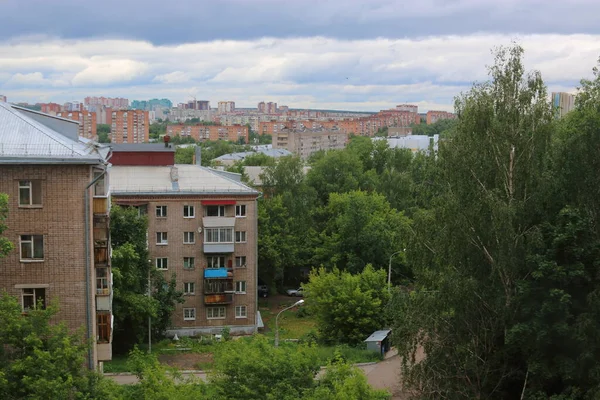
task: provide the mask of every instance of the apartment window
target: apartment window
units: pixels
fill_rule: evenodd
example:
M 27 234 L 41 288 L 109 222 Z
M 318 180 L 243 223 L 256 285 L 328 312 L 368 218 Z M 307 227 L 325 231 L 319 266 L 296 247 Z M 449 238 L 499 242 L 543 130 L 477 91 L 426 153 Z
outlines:
M 184 244 L 194 244 L 195 242 L 195 237 L 194 232 L 185 232 L 183 233 L 184 237 L 183 240 Z
M 236 231 L 235 234 L 235 239 L 236 243 L 242 243 L 246 242 L 246 231 Z
M 205 228 L 205 243 L 233 243 L 233 228 Z
M 108 284 L 109 280 L 108 273 L 108 269 L 104 267 L 100 267 L 102 268 L 96 268 L 96 288 L 97 294 L 109 294 L 109 286 Z
M 168 243 L 168 241 L 167 232 L 157 232 L 156 235 L 156 244 L 159 245 L 167 245 Z
M 22 291 L 22 298 L 23 312 L 27 312 L 30 310 L 34 310 L 41 306 L 43 310 L 46 305 L 46 297 L 45 288 L 23 288 Z
M 226 311 L 225 307 L 207 307 L 206 309 L 207 319 L 225 319 L 226 315 Z
M 167 216 L 167 206 L 163 206 L 156 206 L 156 217 L 159 218 L 166 218 Z
M 184 257 L 183 266 L 184 269 L 194 269 L 195 267 L 195 258 L 193 257 Z
M 160 258 L 156 258 L 155 265 L 157 269 L 162 270 L 167 270 L 168 268 L 168 258 L 164 257 Z
M 238 318 L 247 318 L 247 306 L 243 305 L 239 306 L 236 306 L 235 309 L 235 317 Z
M 21 235 L 20 240 L 21 260 L 43 260 L 44 256 L 44 244 L 43 235 Z
M 184 294 L 188 295 L 192 295 L 195 294 L 195 283 L 193 282 L 184 282 Z
M 235 216 L 238 217 L 245 217 L 246 215 L 246 205 L 236 205 L 235 210 Z
M 26 180 L 24 181 L 19 181 L 19 205 L 27 207 L 28 206 L 41 206 L 42 204 L 41 181 L 37 180 Z
M 100 176 L 102 177 L 94 184 L 94 196 L 107 196 L 108 190 L 107 191 L 106 178 L 106 174 L 101 170 L 96 170 L 98 169 L 94 170 L 94 179 Z
M 246 293 L 246 281 L 236 281 L 235 285 L 235 289 L 236 293 Z
M 183 214 L 184 218 L 194 218 L 195 216 L 195 206 L 185 205 L 183 207 Z
M 225 256 L 207 256 L 207 268 L 212 269 L 221 268 L 225 268 Z
M 236 256 L 235 259 L 235 264 L 236 268 L 241 268 L 246 267 L 246 256 Z
M 194 320 L 196 319 L 196 309 L 194 308 L 185 308 L 183 309 L 184 319 L 185 321 Z
M 210 217 L 224 217 L 225 215 L 225 206 L 223 205 L 208 205 L 210 206 L 205 206 L 205 216 Z
M 110 343 L 111 314 L 108 313 L 97 313 L 97 343 Z

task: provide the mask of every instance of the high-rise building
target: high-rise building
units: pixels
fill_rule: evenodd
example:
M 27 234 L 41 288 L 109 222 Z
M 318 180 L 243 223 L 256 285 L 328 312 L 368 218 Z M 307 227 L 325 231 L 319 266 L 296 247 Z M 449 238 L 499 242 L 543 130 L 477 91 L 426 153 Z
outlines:
M 574 108 L 575 104 L 575 95 L 569 93 L 563 92 L 552 92 L 552 103 L 554 108 L 557 109 L 557 117 L 561 118 L 563 117 Z
M 218 102 L 218 113 L 230 113 L 235 111 L 235 102 L 231 101 L 220 101 L 222 102 Z
M 68 102 L 64 103 L 62 110 L 65 111 L 82 111 L 83 107 L 83 106 L 80 102 L 76 102 L 75 101 L 71 102 Z
M 276 114 L 278 110 L 277 105 L 277 103 L 273 102 L 268 102 L 266 105 L 265 109 L 265 113 L 270 114 Z
M 128 110 L 126 111 L 120 110 L 111 112 L 111 143 L 143 143 L 149 141 L 149 116 L 148 111 L 138 110 Z
M 40 103 L 41 111 L 42 112 L 48 114 L 55 115 L 60 112 L 62 108 L 60 104 L 54 103 L 42 103 L 41 105 Z
M 0 95 L 0 102 L 7 102 L 7 97 L 3 95 Z
M 440 120 L 451 119 L 455 119 L 456 115 L 452 113 L 444 111 L 439 111 L 431 110 L 427 112 L 426 117 L 426 122 L 428 125 L 436 122 Z
M 257 111 L 260 113 L 265 113 L 266 109 L 266 105 L 264 101 L 262 101 L 258 103 L 257 107 Z
M 129 107 L 129 103 L 128 99 L 122 98 L 117 98 L 95 97 L 86 97 L 84 100 L 84 104 L 86 107 L 93 106 L 103 106 L 121 110 L 127 109 Z
M 97 368 L 99 362 L 111 360 L 112 354 L 112 289 L 108 216 L 110 203 L 107 155 L 110 149 L 97 144 L 84 142 L 78 138 L 77 123 L 0 102 L 0 141 L 3 145 L 0 154 L 0 192 L 9 196 L 6 224 L 8 228 L 2 235 L 16 246 L 6 257 L 0 259 L 0 291 L 4 291 L 18 299 L 24 313 L 57 301 L 60 310 L 53 320 L 63 322 L 73 332 L 81 329 L 90 343 L 87 366 L 91 369 Z
M 395 109 L 398 111 L 403 111 L 415 113 L 418 113 L 418 105 L 404 104 L 400 104 L 402 105 L 397 105 Z
M 85 111 L 78 112 L 78 111 L 69 112 L 67 111 L 55 113 L 57 116 L 79 122 L 79 136 L 83 137 L 88 139 L 97 140 L 97 117 L 95 112 Z

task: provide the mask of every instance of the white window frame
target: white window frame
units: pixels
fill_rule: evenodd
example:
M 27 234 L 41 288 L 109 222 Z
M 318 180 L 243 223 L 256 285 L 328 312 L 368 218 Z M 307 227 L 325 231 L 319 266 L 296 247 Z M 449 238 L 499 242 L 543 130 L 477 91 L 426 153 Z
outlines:
M 247 286 L 247 285 L 246 281 L 236 281 L 235 284 L 235 292 L 239 294 L 246 294 Z
M 207 319 L 225 319 L 226 317 L 226 307 L 225 307 L 220 306 L 216 307 L 212 306 L 214 307 L 206 307 L 206 313 Z M 215 316 L 215 313 L 217 313 L 217 316 Z
M 44 261 L 45 256 L 45 252 L 44 248 L 45 246 L 44 235 L 34 234 L 29 234 L 25 235 L 20 235 L 19 257 L 21 262 L 40 262 Z M 42 258 L 36 258 L 35 255 L 36 250 L 35 243 L 36 242 L 35 237 L 41 237 L 42 239 L 41 243 L 42 251 Z M 23 245 L 28 243 L 31 247 L 31 257 L 23 258 Z
M 226 268 L 226 257 L 223 255 L 214 255 L 210 256 L 206 256 L 207 268 L 207 269 L 211 269 Z M 219 266 L 215 267 L 214 259 L 218 259 L 219 262 L 217 263 L 218 265 Z M 220 260 L 221 258 L 223 261 L 223 263 L 221 267 Z
M 236 256 L 235 259 L 235 267 L 238 268 L 246 268 L 247 266 L 247 257 L 245 256 Z M 240 261 L 238 264 L 238 260 Z
M 216 227 L 212 228 L 204 228 L 204 244 L 217 243 L 234 243 L 234 232 L 232 227 Z M 228 231 L 231 236 L 231 240 L 222 240 L 227 239 L 226 236 L 228 236 Z M 214 240 L 216 235 L 218 240 Z
M 167 232 L 156 232 L 156 245 L 167 245 L 168 243 L 168 236 Z M 159 236 L 160 234 L 160 238 L 159 240 Z
M 186 218 L 190 219 L 195 218 L 195 207 L 191 205 L 184 205 L 183 208 L 183 218 Z
M 205 216 L 208 217 L 225 217 L 225 213 L 226 209 L 225 210 L 225 205 L 210 205 L 204 207 L 205 211 Z M 217 215 L 210 216 L 208 215 L 208 211 L 210 207 L 217 207 L 218 209 Z
M 194 308 L 183 308 L 183 320 L 186 321 L 192 321 L 196 320 L 196 309 Z
M 247 318 L 247 306 L 245 305 L 238 305 L 240 306 L 235 306 L 235 318 L 238 319 Z M 243 309 L 243 313 L 242 311 Z
M 247 241 L 247 232 L 245 231 L 235 231 L 235 243 L 246 243 Z
M 240 218 L 245 218 L 246 216 L 247 208 L 245 204 L 241 204 L 243 205 L 236 205 L 235 208 L 235 217 Z
M 95 269 L 96 281 L 96 293 L 101 295 L 105 294 L 109 294 L 109 281 L 110 277 L 109 272 L 107 267 L 99 267 Z M 105 276 L 101 276 L 100 271 L 104 271 Z
M 42 184 L 41 180 L 18 180 L 18 198 L 19 207 L 26 208 L 39 208 L 43 206 L 42 188 Z M 21 192 L 23 190 L 29 190 L 29 202 L 26 204 L 22 203 Z M 39 190 L 40 204 L 33 203 L 34 199 L 34 190 L 36 187 L 38 184 L 37 190 Z
M 155 265 L 158 270 L 168 270 L 168 258 L 166 257 L 156 257 L 155 261 Z M 166 268 L 165 266 L 166 264 Z
M 191 231 L 187 232 L 183 232 L 183 243 L 186 244 L 195 244 L 195 232 Z M 192 240 L 190 242 L 190 235 Z
M 195 269 L 195 257 L 184 257 L 183 260 L 183 269 L 186 270 L 191 270 Z M 188 262 L 188 267 L 186 267 L 186 258 Z
M 195 293 L 195 282 L 184 282 L 183 286 L 184 290 L 183 291 L 185 295 L 194 295 Z
M 155 207 L 155 212 L 156 218 L 167 218 L 167 206 L 165 205 L 160 205 Z
M 24 300 L 26 296 L 27 297 L 33 296 L 33 306 L 33 310 L 37 310 L 37 297 L 38 299 L 37 292 L 38 290 L 43 292 L 44 294 L 43 299 L 44 297 L 44 307 L 46 306 L 47 302 L 46 292 L 46 288 L 22 288 L 21 291 L 21 300 L 22 312 L 26 313 L 32 309 L 26 309 Z M 30 294 L 25 294 L 26 289 L 27 290 L 31 290 L 34 292 Z

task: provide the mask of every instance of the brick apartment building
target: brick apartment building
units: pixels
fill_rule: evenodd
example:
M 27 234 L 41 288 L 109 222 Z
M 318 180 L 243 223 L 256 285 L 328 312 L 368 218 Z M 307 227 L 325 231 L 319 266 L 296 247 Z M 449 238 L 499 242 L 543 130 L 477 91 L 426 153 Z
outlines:
M 142 110 L 113 110 L 111 114 L 111 143 L 143 143 L 149 141 L 149 112 Z
M 440 120 L 451 119 L 455 119 L 456 115 L 452 113 L 444 111 L 440 111 L 432 110 L 427 112 L 426 117 L 426 121 L 427 125 L 429 125 L 435 123 Z
M 43 113 L 54 115 L 60 112 L 62 108 L 61 104 L 55 103 L 44 103 L 40 104 L 42 114 Z
M 97 368 L 99 362 L 110 360 L 112 356 L 112 297 L 108 216 L 110 204 L 108 182 L 106 175 L 108 148 L 78 137 L 78 123 L 2 103 L 0 110 L 0 192 L 9 195 L 9 209 L 4 236 L 14 244 L 16 249 L 0 260 L 0 290 L 16 297 L 21 304 L 23 312 L 57 301 L 60 308 L 57 318 L 72 330 L 83 328 L 85 335 L 93 344 L 88 353 L 88 368 Z
M 84 105 L 88 107 L 91 106 L 103 106 L 116 109 L 126 110 L 129 106 L 129 100 L 124 98 L 117 98 L 95 97 L 86 97 L 84 100 Z
M 219 102 L 218 103 L 218 112 L 219 114 L 224 113 L 231 113 L 235 111 L 235 102 L 231 101 L 221 101 Z
M 3 95 L 0 95 L 0 102 L 7 102 L 7 97 Z
M 197 141 L 209 141 L 226 140 L 236 142 L 243 138 L 245 143 L 249 143 L 249 130 L 247 126 L 238 124 L 232 125 L 186 125 L 181 124 L 177 125 L 167 125 L 167 135 L 173 136 L 191 137 Z
M 65 111 L 56 113 L 56 116 L 68 119 L 79 122 L 79 136 L 96 141 L 97 141 L 97 121 L 95 112 L 83 111 L 75 111 L 71 112 Z
M 301 130 L 297 129 L 283 129 L 273 135 L 272 142 L 273 149 L 285 149 L 305 159 L 314 153 L 322 150 L 325 151 L 345 148 L 348 140 L 348 134 L 335 129 L 329 130 L 317 129 L 319 130 L 305 129 Z
M 148 233 L 149 253 L 156 268 L 163 271 L 168 279 L 175 273 L 178 288 L 184 292 L 186 302 L 177 305 L 172 318 L 173 326 L 168 332 L 172 335 L 187 336 L 202 333 L 221 333 L 223 328 L 229 327 L 232 333 L 256 333 L 258 321 L 257 298 L 257 201 L 258 192 L 239 182 L 239 175 L 213 170 L 196 165 L 172 165 L 168 166 L 148 165 L 126 166 L 114 165 L 111 170 L 111 190 L 114 203 L 125 206 L 135 206 L 147 213 L 149 221 Z

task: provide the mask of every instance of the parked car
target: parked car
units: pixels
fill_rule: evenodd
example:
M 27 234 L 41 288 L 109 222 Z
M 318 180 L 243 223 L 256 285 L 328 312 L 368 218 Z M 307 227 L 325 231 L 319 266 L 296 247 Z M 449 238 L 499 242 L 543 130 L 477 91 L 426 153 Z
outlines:
M 286 291 L 287 295 L 290 296 L 299 297 L 303 297 L 304 289 L 301 287 L 297 289 L 290 289 Z
M 269 292 L 268 287 L 267 285 L 258 285 L 258 296 L 261 297 L 265 298 L 268 297 Z

